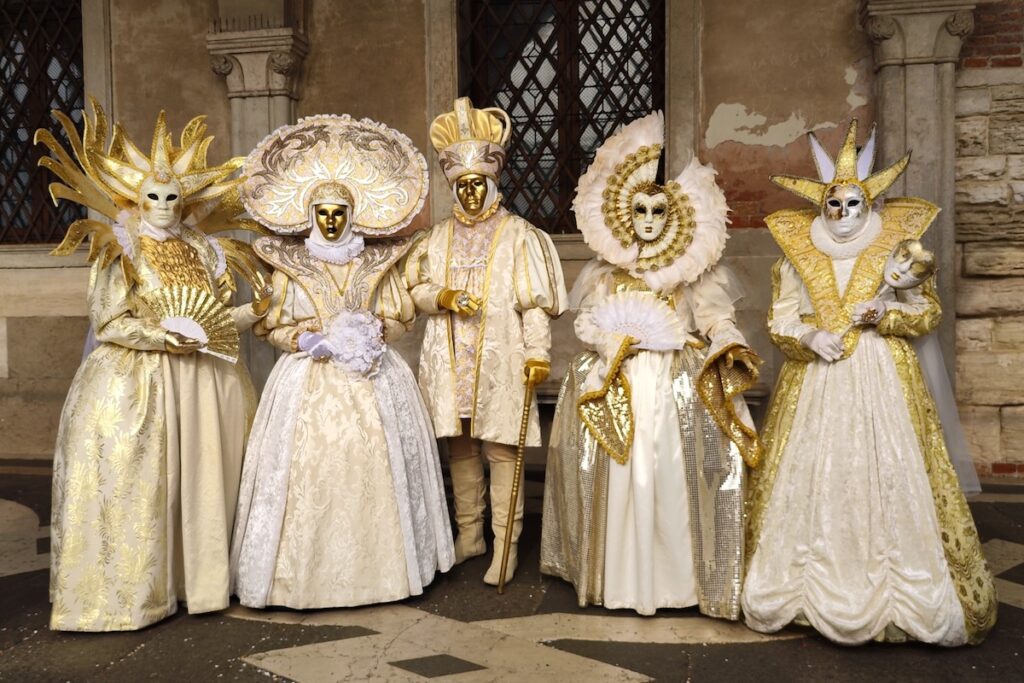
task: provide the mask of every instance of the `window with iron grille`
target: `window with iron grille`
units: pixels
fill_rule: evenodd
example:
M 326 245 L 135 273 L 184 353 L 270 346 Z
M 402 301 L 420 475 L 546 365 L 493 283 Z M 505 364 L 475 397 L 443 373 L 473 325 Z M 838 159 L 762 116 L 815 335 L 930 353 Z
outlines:
M 49 112 L 53 109 L 62 110 L 80 124 L 83 104 L 82 23 L 80 0 L 1 0 L 0 5 L 0 108 L 0 243 L 13 244 L 60 242 L 70 222 L 85 215 L 83 209 L 69 202 L 62 202 L 55 207 L 48 196 L 48 184 L 56 179 L 36 164 L 46 150 L 32 142 L 36 128 L 48 128 L 67 146 L 67 141 Z
M 459 0 L 459 91 L 480 107 L 497 106 L 508 112 L 514 126 L 501 186 L 507 208 L 551 233 L 576 232 L 571 203 L 576 184 L 602 142 L 620 126 L 664 106 L 665 58 L 665 0 Z

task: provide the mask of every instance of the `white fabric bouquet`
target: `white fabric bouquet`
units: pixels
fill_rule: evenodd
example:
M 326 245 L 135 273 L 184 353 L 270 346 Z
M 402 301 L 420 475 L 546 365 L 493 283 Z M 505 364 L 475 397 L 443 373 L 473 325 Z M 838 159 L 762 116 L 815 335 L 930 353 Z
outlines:
M 342 366 L 346 371 L 365 376 L 372 376 L 378 361 L 386 349 L 383 334 L 383 325 L 380 319 L 365 310 L 353 310 L 339 313 L 331 323 L 327 331 L 326 338 L 333 352 L 332 361 Z

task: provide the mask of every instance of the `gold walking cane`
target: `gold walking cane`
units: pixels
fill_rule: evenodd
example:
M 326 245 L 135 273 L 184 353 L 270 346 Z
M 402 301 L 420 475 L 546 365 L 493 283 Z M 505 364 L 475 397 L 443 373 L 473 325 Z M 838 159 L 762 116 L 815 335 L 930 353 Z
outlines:
M 533 383 L 527 379 L 524 395 L 524 404 L 521 421 L 510 500 L 508 516 L 506 523 L 506 530 L 503 547 L 499 578 L 497 591 L 499 595 L 504 593 L 507 569 L 514 527 L 514 517 L 521 483 L 525 452 L 525 445 L 528 428 L 528 423 L 532 402 L 534 387 Z

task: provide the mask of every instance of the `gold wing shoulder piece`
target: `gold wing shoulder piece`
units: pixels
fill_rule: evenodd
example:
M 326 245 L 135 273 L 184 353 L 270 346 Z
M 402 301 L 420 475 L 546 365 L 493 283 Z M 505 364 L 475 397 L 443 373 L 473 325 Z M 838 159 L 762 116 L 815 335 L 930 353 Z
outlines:
M 316 261 L 305 248 L 301 239 L 292 237 L 280 236 L 268 236 L 256 239 L 252 246 L 255 254 L 258 258 L 275 269 L 286 273 L 289 277 L 296 278 L 316 273 L 319 267 Z
M 246 281 L 249 286 L 255 290 L 265 285 L 267 279 L 263 274 L 263 269 L 252 245 L 236 238 L 224 237 L 215 238 L 223 251 L 228 268 Z
M 925 233 L 937 216 L 941 209 L 934 204 L 924 199 L 915 197 L 900 197 L 886 200 L 881 211 L 884 224 L 895 224 L 909 238 L 918 239 Z
M 191 215 L 195 218 L 194 227 L 207 235 L 212 235 L 222 232 L 236 230 L 253 233 L 262 236 L 274 235 L 272 232 L 251 218 L 246 212 L 242 202 L 239 185 L 234 185 L 220 196 L 212 200 L 194 205 Z
M 114 260 L 123 255 L 123 249 L 117 240 L 111 225 L 92 219 L 78 219 L 71 224 L 61 243 L 49 253 L 55 256 L 68 256 L 74 253 L 86 238 L 89 237 L 88 263 L 101 259 L 101 267 L 105 268 L 111 264 Z

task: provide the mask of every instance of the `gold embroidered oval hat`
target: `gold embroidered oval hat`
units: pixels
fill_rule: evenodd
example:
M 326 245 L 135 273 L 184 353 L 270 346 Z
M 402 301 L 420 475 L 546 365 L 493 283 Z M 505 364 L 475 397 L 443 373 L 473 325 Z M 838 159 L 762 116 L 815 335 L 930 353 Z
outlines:
M 280 127 L 259 143 L 246 159 L 243 169 L 246 179 L 241 189 L 244 205 L 253 218 L 279 234 L 297 234 L 309 229 L 309 208 L 318 201 L 343 201 L 351 206 L 353 231 L 369 236 L 385 236 L 397 232 L 408 225 L 422 209 L 428 189 L 426 160 L 406 135 L 381 123 L 368 119 L 356 120 L 347 115 L 318 115 L 302 119 L 296 124 Z
M 506 145 L 511 134 L 511 120 L 506 112 L 498 108 L 475 109 L 468 97 L 457 99 L 453 110 L 435 118 L 430 127 L 431 142 L 437 153 L 440 166 L 449 184 L 453 184 L 459 177 L 467 173 L 479 173 L 499 183 L 501 172 L 506 160 Z

